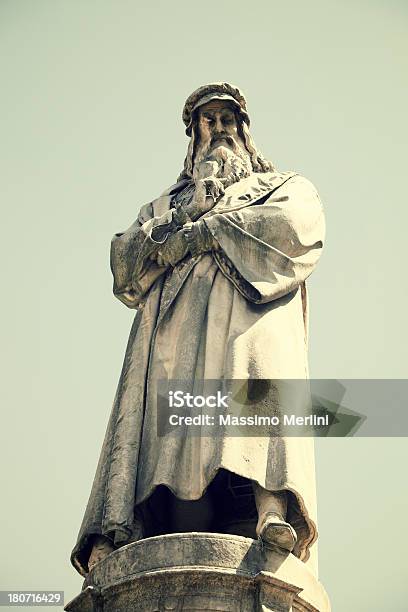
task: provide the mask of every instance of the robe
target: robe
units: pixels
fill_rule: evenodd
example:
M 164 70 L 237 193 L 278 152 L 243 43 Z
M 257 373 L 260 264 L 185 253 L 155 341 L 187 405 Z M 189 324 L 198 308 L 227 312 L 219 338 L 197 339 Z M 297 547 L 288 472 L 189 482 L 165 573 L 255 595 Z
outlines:
M 227 427 L 213 436 L 157 435 L 157 396 L 159 380 L 252 379 L 308 379 L 307 346 L 307 293 L 305 281 L 317 264 L 323 245 L 325 227 L 322 205 L 315 188 L 307 179 L 294 173 L 267 172 L 253 174 L 229 187 L 214 208 L 199 219 L 214 238 L 217 248 L 194 257 L 188 255 L 173 267 L 159 266 L 147 256 L 150 230 L 167 220 L 175 195 L 185 187 L 185 181 L 175 185 L 156 200 L 142 208 L 136 221 L 127 231 L 116 234 L 112 240 L 111 259 L 115 295 L 129 307 L 136 309 L 120 378 L 89 501 L 71 560 L 80 573 L 85 574 L 92 535 L 107 535 L 117 546 L 131 541 L 137 527 L 136 508 L 150 496 L 158 485 L 165 485 L 180 499 L 195 500 L 201 497 L 219 470 L 224 469 L 256 482 L 269 491 L 286 491 L 290 493 L 288 519 L 299 537 L 293 553 L 305 562 L 310 556 L 310 547 L 317 538 L 313 439 L 306 437 L 229 436 Z

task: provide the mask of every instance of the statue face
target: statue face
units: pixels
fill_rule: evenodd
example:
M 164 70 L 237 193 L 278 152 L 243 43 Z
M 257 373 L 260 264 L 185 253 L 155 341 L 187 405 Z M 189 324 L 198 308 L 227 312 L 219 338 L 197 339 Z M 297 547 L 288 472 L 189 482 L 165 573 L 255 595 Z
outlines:
M 195 180 L 202 179 L 204 174 L 208 176 L 210 169 L 206 162 L 211 162 L 211 170 L 218 179 L 224 178 L 235 181 L 247 176 L 252 172 L 252 165 L 250 155 L 240 134 L 241 132 L 240 120 L 237 116 L 231 103 L 220 100 L 213 100 L 198 108 L 195 120 L 195 133 L 197 140 L 194 151 L 193 162 L 193 176 Z
M 230 103 L 220 100 L 212 100 L 198 109 L 198 119 L 197 123 L 199 139 L 202 146 L 206 147 L 209 152 L 220 146 L 226 147 L 233 149 L 234 143 L 244 148 L 244 144 L 239 135 L 237 122 L 235 113 Z

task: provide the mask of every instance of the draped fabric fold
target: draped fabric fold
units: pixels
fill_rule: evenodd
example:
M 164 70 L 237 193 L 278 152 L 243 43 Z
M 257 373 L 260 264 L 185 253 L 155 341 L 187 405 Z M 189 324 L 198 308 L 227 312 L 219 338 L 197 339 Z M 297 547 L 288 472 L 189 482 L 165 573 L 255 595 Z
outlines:
M 228 259 L 242 278 L 251 285 L 253 298 L 256 303 L 263 303 L 279 298 L 296 289 L 312 272 L 319 258 L 323 244 L 324 230 L 324 215 L 317 193 L 312 184 L 303 177 L 295 176 L 280 187 L 276 195 L 271 195 L 262 205 L 256 204 L 236 211 L 214 214 L 202 220 L 220 246 L 220 263 Z

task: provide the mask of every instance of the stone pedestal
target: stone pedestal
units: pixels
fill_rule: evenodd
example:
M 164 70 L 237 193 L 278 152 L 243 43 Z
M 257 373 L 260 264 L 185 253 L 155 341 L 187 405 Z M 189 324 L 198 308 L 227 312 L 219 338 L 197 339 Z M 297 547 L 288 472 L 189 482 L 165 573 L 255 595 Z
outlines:
M 245 537 L 206 533 L 181 533 L 148 538 L 119 549 L 95 566 L 85 582 L 84 590 L 66 606 L 65 610 L 71 612 L 152 612 L 178 611 L 270 612 L 308 611 L 330 612 L 330 605 L 325 591 L 306 565 L 290 554 L 264 547 L 257 541 Z

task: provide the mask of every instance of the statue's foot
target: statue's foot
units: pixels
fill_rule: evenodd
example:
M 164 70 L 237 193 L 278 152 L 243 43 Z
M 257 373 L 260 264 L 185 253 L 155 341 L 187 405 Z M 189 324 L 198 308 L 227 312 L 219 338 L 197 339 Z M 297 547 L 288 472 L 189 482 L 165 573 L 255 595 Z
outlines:
M 284 521 L 280 515 L 276 513 L 268 512 L 261 519 L 258 523 L 257 530 L 257 534 L 265 544 L 276 546 L 290 552 L 292 551 L 296 543 L 297 538 L 296 533 L 292 526 L 288 523 Z
M 107 538 L 103 536 L 95 536 L 92 550 L 90 555 L 88 563 L 88 567 L 89 571 L 98 563 L 100 562 L 112 552 L 115 550 L 113 543 Z

